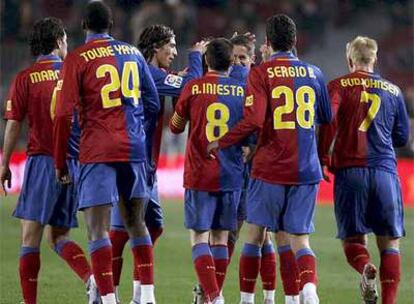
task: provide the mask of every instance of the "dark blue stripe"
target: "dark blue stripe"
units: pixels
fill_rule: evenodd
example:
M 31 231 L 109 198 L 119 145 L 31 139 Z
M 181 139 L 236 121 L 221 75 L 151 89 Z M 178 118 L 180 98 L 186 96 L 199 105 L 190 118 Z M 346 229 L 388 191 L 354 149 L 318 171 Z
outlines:
M 259 246 L 247 243 L 245 243 L 242 250 L 242 255 L 247 256 L 256 257 L 260 257 L 261 255 L 261 247 Z
M 212 246 L 210 247 L 212 255 L 214 258 L 215 259 L 229 259 L 228 248 L 227 246 L 217 245 L 219 246 Z
M 148 235 L 141 237 L 137 237 L 130 239 L 130 244 L 131 248 L 134 248 L 138 246 L 151 245 L 152 245 L 152 243 L 151 239 L 149 235 Z
M 88 245 L 89 253 L 91 254 L 100 249 L 104 247 L 111 247 L 111 243 L 109 238 L 105 238 L 94 241 L 89 241 Z
M 313 251 L 311 250 L 313 249 L 307 248 L 304 248 L 300 249 L 300 250 L 296 252 L 296 259 L 298 259 L 303 256 L 307 255 L 311 255 L 311 256 L 315 257 L 315 255 Z
M 262 251 L 261 249 L 262 255 L 273 253 L 275 253 L 275 250 L 273 245 L 270 241 L 270 243 L 264 244 L 262 247 Z
M 68 243 L 73 241 L 70 240 L 68 239 L 64 239 L 60 241 L 55 244 L 54 249 L 56 253 L 60 255 L 62 251 L 63 247 Z
M 194 245 L 192 248 L 192 258 L 194 262 L 198 257 L 202 256 L 209 255 L 211 256 L 212 254 L 209 247 L 208 243 L 201 243 Z
M 279 246 L 277 249 L 279 254 L 286 252 L 291 250 L 291 246 L 289 245 L 285 245 L 283 246 Z
M 384 250 L 380 253 L 383 254 L 398 255 L 400 254 L 400 251 L 397 249 L 393 248 L 389 248 Z
M 38 253 L 40 251 L 39 247 L 28 247 L 22 246 L 20 252 L 20 257 L 24 257 L 22 256 L 32 253 Z

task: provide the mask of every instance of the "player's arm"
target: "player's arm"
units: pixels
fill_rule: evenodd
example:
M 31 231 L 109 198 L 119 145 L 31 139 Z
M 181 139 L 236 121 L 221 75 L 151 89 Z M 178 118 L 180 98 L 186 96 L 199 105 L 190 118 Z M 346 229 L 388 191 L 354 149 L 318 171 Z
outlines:
M 394 147 L 401 147 L 406 145 L 408 141 L 409 137 L 409 120 L 408 115 L 403 97 L 400 90 L 397 99 L 397 110 L 394 124 L 392 132 L 392 139 Z
M 18 139 L 20 133 L 22 121 L 23 121 L 27 112 L 27 89 L 22 75 L 18 75 L 13 82 L 10 90 L 9 97 L 6 102 L 6 109 L 4 117 L 7 121 L 5 129 L 3 149 L 2 162 L 0 170 L 0 180 L 4 194 L 7 195 L 7 192 L 5 184 L 7 183 L 7 187 L 11 189 L 12 183 L 12 176 L 10 168 L 10 160 Z
M 182 93 L 179 98 L 177 103 L 175 106 L 175 110 L 173 115 L 171 119 L 170 118 L 169 126 L 172 133 L 177 134 L 184 132 L 187 121 L 189 118 L 189 111 L 188 107 L 190 98 L 191 98 L 190 90 L 191 82 L 184 87 L 184 88 Z
M 315 69 L 315 74 L 317 78 L 319 85 L 319 89 L 317 93 L 317 107 L 316 120 L 318 124 L 327 124 L 331 122 L 333 117 L 332 109 L 334 105 L 332 103 L 332 108 L 331 105 L 329 96 L 328 91 L 324 77 L 322 73 L 319 69 Z

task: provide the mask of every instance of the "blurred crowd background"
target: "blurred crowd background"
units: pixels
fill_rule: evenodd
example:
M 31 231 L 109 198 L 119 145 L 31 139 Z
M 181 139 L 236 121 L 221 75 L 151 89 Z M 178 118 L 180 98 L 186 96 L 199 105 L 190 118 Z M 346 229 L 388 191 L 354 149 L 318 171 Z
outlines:
M 293 0 L 289 1 L 261 0 L 167 0 L 163 1 L 115 0 L 106 0 L 113 10 L 115 24 L 111 34 L 116 38 L 135 44 L 141 32 L 146 26 L 156 23 L 166 24 L 175 30 L 178 49 L 178 55 L 172 68 L 180 70 L 186 66 L 188 47 L 202 38 L 219 36 L 230 37 L 234 32 L 243 33 L 248 31 L 257 35 L 257 46 L 264 42 L 266 18 L 276 13 L 286 13 L 296 21 L 298 29 L 298 56 L 322 68 L 328 81 L 347 72 L 345 56 L 345 44 L 358 35 L 367 35 L 379 42 L 379 57 L 377 71 L 384 77 L 397 84 L 403 91 L 411 120 L 411 138 L 408 146 L 398 151 L 399 156 L 414 157 L 414 31 L 413 24 L 414 0 Z M 62 19 L 67 29 L 70 50 L 83 43 L 84 37 L 81 27 L 82 9 L 87 1 L 81 0 L 1 0 L 1 47 L 0 51 L 1 67 L 0 93 L 2 104 L 2 115 L 9 85 L 16 73 L 33 63 L 27 42 L 28 35 L 35 20 L 48 16 L 54 16 Z M 166 129 L 162 147 L 163 152 L 169 155 L 184 152 L 185 136 L 177 137 L 172 135 Z M 25 134 L 23 131 L 19 145 L 20 150 L 25 150 Z M 5 123 L 1 120 L 0 125 L 2 143 Z

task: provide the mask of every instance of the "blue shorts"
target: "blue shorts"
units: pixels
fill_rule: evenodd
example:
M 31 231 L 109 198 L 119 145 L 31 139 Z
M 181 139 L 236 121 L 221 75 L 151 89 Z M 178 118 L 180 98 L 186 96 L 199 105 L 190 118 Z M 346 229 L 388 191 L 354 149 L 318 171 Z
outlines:
M 158 192 L 157 180 L 155 180 L 150 194 L 150 198 L 147 205 L 145 216 L 145 220 L 147 228 L 158 228 L 163 227 L 164 223 L 164 219 L 159 197 Z M 111 218 L 111 227 L 118 229 L 124 229 L 124 225 L 123 220 L 119 212 L 118 205 L 114 205 L 112 209 Z
M 314 232 L 313 218 L 315 210 L 316 200 L 319 184 L 290 185 L 272 184 L 256 179 L 251 179 L 247 196 L 247 222 L 253 224 L 264 227 L 271 231 L 276 232 L 282 230 L 292 234 L 308 234 Z
M 120 195 L 127 200 L 134 198 L 148 198 L 146 178 L 145 162 L 115 162 L 113 163 L 95 163 L 81 164 L 80 168 L 79 177 L 78 193 L 79 201 L 79 210 L 97 206 L 117 203 Z
M 398 176 L 392 173 L 372 168 L 349 168 L 337 171 L 335 175 L 334 196 L 335 194 L 335 213 L 338 231 L 337 237 L 341 239 L 357 235 L 373 232 L 379 236 L 389 236 L 397 238 L 401 237 L 405 235 L 404 227 L 402 198 L 399 179 Z
M 237 229 L 237 209 L 240 198 L 241 190 L 225 192 L 209 192 L 186 189 L 185 192 L 185 228 L 198 231 L 221 230 L 233 231 Z
M 237 220 L 240 221 L 245 221 L 247 218 L 246 210 L 247 194 L 248 187 L 250 178 L 249 175 L 250 169 L 248 165 L 245 165 L 243 173 L 243 182 L 240 199 L 237 212 Z
M 77 203 L 75 189 L 77 170 L 77 161 L 73 160 L 68 160 L 69 173 L 70 173 L 73 183 L 64 187 L 57 182 L 55 172 L 54 161 L 52 156 L 40 155 L 29 156 L 26 164 L 22 188 L 15 211 L 12 216 L 22 219 L 35 221 L 43 225 L 51 225 L 55 227 L 61 227 L 68 228 L 77 227 L 77 217 L 76 219 Z

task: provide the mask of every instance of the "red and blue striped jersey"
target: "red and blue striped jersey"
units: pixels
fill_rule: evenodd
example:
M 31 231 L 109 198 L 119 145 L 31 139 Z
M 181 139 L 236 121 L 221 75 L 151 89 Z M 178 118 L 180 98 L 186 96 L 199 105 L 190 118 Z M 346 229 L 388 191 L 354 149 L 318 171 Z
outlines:
M 333 119 L 326 86 L 322 72 L 317 67 L 300 60 L 290 52 L 278 52 L 273 55 L 269 61 L 252 68 L 248 78 L 243 120 L 233 129 L 218 141 L 220 148 L 226 148 L 240 141 L 254 131 L 258 131 L 258 140 L 256 153 L 253 162 L 251 177 L 275 184 L 307 184 L 318 183 L 321 179 L 321 170 L 317 152 L 316 135 L 315 128 L 318 123 L 328 123 Z
M 170 129 L 175 133 L 183 132 L 187 119 L 190 123 L 185 157 L 184 174 L 184 187 L 188 189 L 213 192 L 224 191 L 234 191 L 240 189 L 243 181 L 243 165 L 241 147 L 237 145 L 230 147 L 219 152 L 216 159 L 208 159 L 206 153 L 208 143 L 218 139 L 236 125 L 243 115 L 244 86 L 238 80 L 213 72 L 209 72 L 203 77 L 189 82 L 184 88 L 176 105 L 174 114 L 170 122 Z
M 320 128 L 319 151 L 322 164 L 328 166 L 333 171 L 341 168 L 352 167 L 371 167 L 396 172 L 396 159 L 394 148 L 403 146 L 407 143 L 409 135 L 409 121 L 402 93 L 397 86 L 384 79 L 380 75 L 363 71 L 357 71 L 338 78 L 330 82 L 328 87 L 334 113 L 336 112 L 334 121 L 329 125 Z M 330 157 L 330 150 L 333 152 Z
M 28 134 L 27 155 L 33 155 L 41 154 L 44 155 L 53 155 L 53 149 L 52 134 L 53 124 L 52 119 L 53 109 L 52 96 L 59 76 L 59 72 L 62 65 L 62 61 L 58 56 L 52 55 L 47 55 L 38 57 L 36 62 L 30 67 L 17 74 L 11 86 L 6 103 L 6 110 L 3 118 L 10 120 L 23 121 L 27 116 L 28 120 Z
M 78 111 L 81 132 L 80 145 L 80 163 L 144 161 L 146 157 L 144 121 L 146 115 L 155 115 L 159 110 L 159 100 L 156 88 L 146 62 L 137 48 L 126 43 L 114 39 L 106 34 L 96 34 L 87 37 L 86 43 L 69 54 L 65 60 L 61 74 L 62 83 L 58 84 L 56 114 L 54 131 L 55 141 L 54 154 L 57 168 L 64 168 L 64 162 L 70 130 L 70 121 L 74 109 Z

